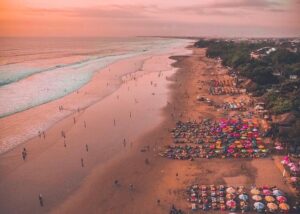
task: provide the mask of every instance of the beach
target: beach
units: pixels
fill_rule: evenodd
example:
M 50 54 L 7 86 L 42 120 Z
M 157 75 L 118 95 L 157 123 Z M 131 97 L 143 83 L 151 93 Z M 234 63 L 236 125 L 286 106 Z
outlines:
M 211 74 L 227 72 L 216 60 L 206 58 L 204 49 L 189 48 L 185 53 L 182 48 L 168 53 L 147 58 L 136 58 L 118 62 L 105 69 L 100 75 L 113 75 L 111 71 L 122 69 L 124 77 L 108 83 L 95 76 L 92 82 L 69 96 L 6 118 L 0 119 L 13 128 L 14 122 L 35 120 L 34 115 L 41 115 L 38 120 L 44 120 L 49 110 L 58 111 L 57 106 L 63 105 L 66 110 L 71 109 L 72 114 L 46 130 L 45 135 L 35 137 L 0 156 L 0 213 L 143 213 L 168 213 L 172 203 L 187 212 L 188 208 L 185 198 L 186 187 L 194 182 L 207 185 L 211 184 L 242 185 L 250 186 L 254 184 L 262 186 L 270 182 L 286 192 L 292 193 L 281 177 L 281 172 L 272 158 L 256 159 L 251 160 L 247 159 L 200 159 L 193 161 L 170 160 L 159 156 L 159 151 L 172 142 L 170 131 L 178 121 L 197 120 L 205 118 L 215 119 L 225 115 L 208 105 L 200 104 L 195 99 L 199 95 L 212 98 L 206 90 L 199 90 L 199 81 L 208 81 Z M 84 109 L 78 110 L 72 106 L 72 99 L 80 100 L 82 96 L 88 95 L 92 96 L 94 92 L 101 90 L 101 87 L 119 88 L 111 93 L 103 94 L 104 99 Z M 142 69 L 134 74 L 127 74 L 126 69 L 138 64 L 145 59 Z M 217 103 L 225 99 L 230 99 L 230 95 L 213 97 Z M 24 146 L 28 152 L 28 156 L 24 162 L 21 155 Z M 40 207 L 38 194 L 43 194 L 44 206 Z M 24 122 L 20 129 L 27 127 Z M 18 130 L 11 129 L 5 134 Z

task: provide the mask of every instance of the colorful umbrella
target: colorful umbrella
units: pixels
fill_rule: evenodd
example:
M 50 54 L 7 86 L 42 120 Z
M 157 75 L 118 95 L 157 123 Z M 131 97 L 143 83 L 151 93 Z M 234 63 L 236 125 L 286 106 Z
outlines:
M 226 203 L 226 204 L 229 208 L 233 208 L 236 207 L 236 202 L 233 200 L 228 200 Z
M 279 203 L 287 202 L 287 198 L 283 196 L 278 196 L 276 197 L 277 201 L 281 202 Z
M 261 201 L 262 199 L 263 198 L 259 195 L 253 195 L 252 198 L 254 201 Z
M 265 208 L 265 205 L 263 203 L 259 202 L 255 202 L 254 204 L 254 208 L 257 210 L 261 210 Z
M 236 192 L 236 190 L 232 187 L 228 187 L 226 190 L 226 192 L 232 194 Z
M 279 206 L 280 209 L 286 211 L 290 209 L 289 205 L 286 203 L 280 203 Z
M 273 195 L 278 196 L 284 196 L 284 193 L 281 191 L 277 189 L 275 190 L 273 190 Z
M 253 188 L 251 191 L 252 194 L 255 195 L 256 195 L 260 194 L 260 190 L 256 189 L 258 188 Z
M 275 200 L 275 198 L 271 196 L 265 196 L 265 200 L 268 202 L 274 202 Z
M 263 192 L 263 194 L 267 196 L 272 195 L 272 192 L 268 189 L 264 189 Z
M 274 211 L 278 209 L 278 206 L 274 203 L 268 203 L 267 206 L 270 210 L 270 211 Z
M 238 196 L 240 200 L 247 201 L 248 200 L 248 196 L 246 194 L 242 194 Z

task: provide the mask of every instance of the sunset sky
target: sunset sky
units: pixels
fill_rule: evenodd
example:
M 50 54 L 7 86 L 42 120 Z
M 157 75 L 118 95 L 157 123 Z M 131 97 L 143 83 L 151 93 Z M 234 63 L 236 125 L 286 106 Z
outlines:
M 50 0 L 0 0 L 0 36 L 59 36 L 126 36 L 196 36 L 253 36 L 257 37 L 270 36 L 300 36 L 300 0 Z

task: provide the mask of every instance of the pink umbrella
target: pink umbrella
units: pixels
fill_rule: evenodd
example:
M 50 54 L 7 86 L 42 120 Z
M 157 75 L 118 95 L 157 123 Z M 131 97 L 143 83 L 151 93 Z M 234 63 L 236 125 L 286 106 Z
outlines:
M 264 195 L 268 196 L 272 195 L 272 192 L 268 189 L 264 189 L 263 192 Z
M 287 198 L 283 196 L 278 196 L 276 197 L 277 201 L 279 201 L 281 203 L 287 202 Z
M 229 208 L 233 208 L 236 207 L 236 202 L 233 200 L 228 200 L 226 203 L 226 204 Z
M 235 152 L 234 151 L 233 149 L 228 149 L 227 152 L 231 154 Z
M 296 182 L 297 181 L 297 177 L 291 177 L 291 179 L 289 179 L 293 182 Z

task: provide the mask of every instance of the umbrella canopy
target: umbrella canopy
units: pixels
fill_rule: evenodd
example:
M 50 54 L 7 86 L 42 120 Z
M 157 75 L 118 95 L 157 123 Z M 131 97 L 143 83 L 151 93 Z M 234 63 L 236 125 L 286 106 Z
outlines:
M 229 193 L 227 195 L 226 193 L 226 198 L 229 199 L 233 199 L 234 197 L 234 195 Z
M 248 196 L 246 194 L 242 194 L 238 196 L 240 200 L 247 201 L 248 200 Z
M 264 189 L 263 192 L 263 194 L 267 196 L 272 195 L 272 192 L 268 189 Z
M 256 189 L 258 188 L 253 188 L 251 191 L 252 194 L 255 195 L 256 195 L 260 194 L 260 190 Z
M 275 200 L 275 198 L 271 196 L 265 196 L 265 200 L 268 202 L 274 202 Z
M 279 205 L 280 209 L 285 211 L 290 209 L 289 205 L 286 203 L 280 203 Z
M 229 208 L 233 208 L 236 207 L 236 202 L 233 200 L 228 200 L 226 203 L 226 204 Z
M 271 211 L 274 211 L 278 209 L 278 206 L 274 203 L 268 203 L 267 206 Z
M 273 195 L 278 196 L 282 196 L 285 194 L 281 191 L 276 189 L 276 190 L 273 191 Z
M 252 198 L 254 201 L 261 201 L 262 199 L 263 198 L 259 195 L 253 195 Z
M 278 196 L 276 197 L 277 201 L 281 202 L 279 203 L 287 202 L 287 198 L 283 196 Z
M 232 187 L 228 187 L 226 190 L 226 192 L 232 194 L 236 192 L 236 190 Z
M 265 205 L 263 203 L 259 202 L 255 202 L 254 204 L 254 208 L 257 210 L 261 210 L 265 208 Z

